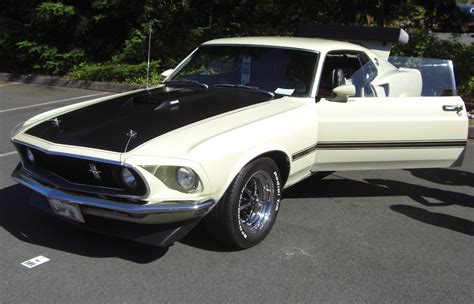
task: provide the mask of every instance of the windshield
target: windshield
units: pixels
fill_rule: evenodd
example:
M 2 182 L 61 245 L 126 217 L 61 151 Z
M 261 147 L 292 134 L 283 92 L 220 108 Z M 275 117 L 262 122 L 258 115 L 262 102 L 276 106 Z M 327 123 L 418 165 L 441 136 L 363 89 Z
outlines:
M 311 92 L 315 68 L 318 57 L 317 53 L 307 51 L 265 47 L 237 46 L 201 46 L 169 81 L 193 81 L 210 86 L 229 85 L 252 87 L 258 89 L 282 95 L 301 96 L 308 96 Z

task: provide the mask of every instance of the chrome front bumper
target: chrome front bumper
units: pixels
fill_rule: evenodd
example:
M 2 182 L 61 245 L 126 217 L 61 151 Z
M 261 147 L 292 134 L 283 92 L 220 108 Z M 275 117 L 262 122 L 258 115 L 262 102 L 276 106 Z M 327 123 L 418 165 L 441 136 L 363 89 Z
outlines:
M 55 199 L 79 205 L 83 214 L 142 224 L 162 224 L 178 222 L 201 217 L 205 215 L 215 206 L 216 202 L 212 199 L 199 201 L 171 202 L 166 202 L 153 204 L 147 203 L 141 205 L 129 203 L 118 202 L 111 200 L 102 198 L 94 197 L 68 192 L 53 188 L 42 183 L 33 177 L 24 169 L 20 163 L 17 168 L 13 171 L 12 176 L 14 180 L 40 194 L 48 199 Z

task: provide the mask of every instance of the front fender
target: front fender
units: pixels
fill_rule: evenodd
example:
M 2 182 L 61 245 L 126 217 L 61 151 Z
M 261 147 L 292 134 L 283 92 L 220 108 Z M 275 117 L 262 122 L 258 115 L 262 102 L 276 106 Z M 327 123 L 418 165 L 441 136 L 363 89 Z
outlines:
M 207 173 L 212 187 L 212 198 L 217 201 L 224 193 L 235 177 L 242 169 L 247 164 L 254 159 L 264 154 L 271 152 L 277 152 L 282 153 L 286 156 L 287 160 L 291 160 L 291 154 L 288 147 L 292 147 L 291 141 L 294 136 L 293 132 L 286 132 L 273 129 L 270 133 L 272 124 L 266 126 L 261 121 L 255 126 L 247 126 L 212 138 L 194 148 L 189 154 L 189 159 L 199 160 L 199 162 Z
M 265 146 L 257 147 L 244 154 L 235 164 L 230 170 L 227 178 L 220 188 L 213 194 L 220 199 L 224 193 L 230 185 L 239 172 L 249 163 L 253 160 L 258 158 L 266 154 L 270 153 L 277 152 L 285 154 L 286 158 L 289 160 L 291 159 L 289 153 L 285 150 L 283 146 L 279 145 L 267 145 Z

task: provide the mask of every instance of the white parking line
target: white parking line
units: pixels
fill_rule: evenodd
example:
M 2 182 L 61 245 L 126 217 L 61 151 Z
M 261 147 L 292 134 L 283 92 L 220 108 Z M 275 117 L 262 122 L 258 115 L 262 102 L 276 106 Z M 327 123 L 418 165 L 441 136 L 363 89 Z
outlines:
M 0 87 L 8 86 L 20 84 L 19 82 L 13 82 L 15 83 L 1 84 L 0 83 Z
M 0 113 L 10 112 L 13 111 L 30 108 L 39 107 L 46 105 L 47 105 L 69 101 L 79 99 L 96 96 L 107 94 L 110 94 L 107 92 L 103 92 L 101 93 L 87 95 L 75 97 L 64 99 L 53 101 L 37 104 L 25 106 L 9 109 L 4 110 L 0 110 Z
M 9 156 L 17 154 L 17 151 L 10 151 L 12 152 L 8 152 L 6 153 L 0 154 L 0 158 L 2 157 Z

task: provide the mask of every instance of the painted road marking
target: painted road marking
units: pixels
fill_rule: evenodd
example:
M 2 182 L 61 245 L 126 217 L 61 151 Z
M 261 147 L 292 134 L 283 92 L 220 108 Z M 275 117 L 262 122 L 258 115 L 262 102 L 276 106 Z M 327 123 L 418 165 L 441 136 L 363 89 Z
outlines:
M 6 153 L 0 154 L 0 158 L 2 157 L 14 155 L 18 153 L 17 151 L 10 151 L 12 152 L 8 152 Z
M 50 261 L 50 259 L 41 255 L 34 258 L 21 263 L 21 265 L 22 265 L 28 268 L 32 268 L 44 263 Z
M 0 87 L 2 87 L 14 85 L 21 84 L 18 82 L 13 82 L 15 83 L 1 84 L 0 83 Z
M 85 98 L 102 95 L 106 94 L 110 94 L 107 92 L 102 92 L 100 93 L 94 94 L 81 96 L 64 99 L 53 101 L 37 104 L 25 106 L 9 109 L 4 110 L 0 110 L 0 113 L 4 113 L 18 110 L 30 108 L 39 107 L 46 105 L 48 105 L 68 101 Z

